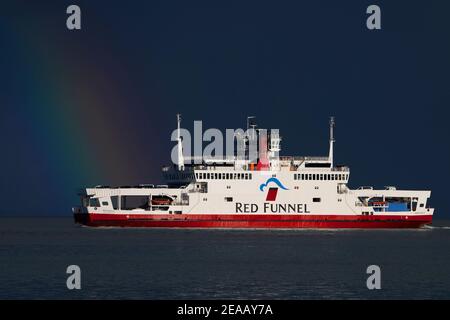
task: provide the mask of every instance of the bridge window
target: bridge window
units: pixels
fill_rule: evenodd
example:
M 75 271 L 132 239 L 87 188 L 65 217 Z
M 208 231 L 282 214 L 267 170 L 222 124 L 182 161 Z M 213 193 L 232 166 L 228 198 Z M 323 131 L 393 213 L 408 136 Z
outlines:
M 89 201 L 89 206 L 92 207 L 100 207 L 100 203 L 98 198 L 90 198 Z
M 233 197 L 225 197 L 225 202 L 232 202 L 233 201 Z
M 315 203 L 320 202 L 321 202 L 321 198 L 313 198 L 313 202 L 317 202 Z
M 111 196 L 111 202 L 114 210 L 117 210 L 118 208 L 118 196 Z

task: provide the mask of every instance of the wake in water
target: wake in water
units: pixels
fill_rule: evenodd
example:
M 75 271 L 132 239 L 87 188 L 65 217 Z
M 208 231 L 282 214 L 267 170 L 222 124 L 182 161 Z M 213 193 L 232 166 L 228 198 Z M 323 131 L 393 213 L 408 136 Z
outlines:
M 435 230 L 433 229 L 446 230 L 450 230 L 450 226 L 437 226 L 427 225 L 422 228 L 424 229 L 431 229 Z

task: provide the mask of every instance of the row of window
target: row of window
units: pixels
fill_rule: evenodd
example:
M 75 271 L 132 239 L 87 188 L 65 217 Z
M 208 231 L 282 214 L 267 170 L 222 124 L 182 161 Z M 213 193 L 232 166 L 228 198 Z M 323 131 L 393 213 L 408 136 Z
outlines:
M 252 180 L 252 173 L 214 173 L 200 172 L 195 174 L 195 179 L 199 179 L 232 180 Z M 348 174 L 339 174 L 334 173 L 330 174 L 294 174 L 294 180 L 318 180 L 343 181 L 348 180 Z M 168 174 L 164 176 L 170 180 L 180 179 L 184 180 L 187 179 L 194 180 L 194 174 L 188 173 L 190 174 L 181 173 L 183 174 Z
M 331 174 L 294 174 L 294 180 L 326 180 L 335 181 L 333 180 L 340 181 L 344 181 L 348 179 L 348 174 L 337 174 L 333 173 Z
M 192 173 L 178 173 L 174 174 L 164 174 L 164 177 L 169 180 L 193 180 L 194 178 L 194 174 Z
M 232 180 L 252 180 L 252 173 L 206 173 L 198 172 L 200 173 L 195 173 L 195 177 L 197 180 L 199 179 Z M 315 180 L 344 181 L 348 179 L 348 174 L 339 174 L 334 173 L 330 174 L 294 174 L 294 180 Z M 194 174 L 167 174 L 165 177 L 171 180 L 178 179 L 189 179 L 194 180 Z
M 196 174 L 197 181 L 199 179 L 206 179 L 225 180 L 251 180 L 252 178 L 252 173 L 204 173 L 200 172 Z

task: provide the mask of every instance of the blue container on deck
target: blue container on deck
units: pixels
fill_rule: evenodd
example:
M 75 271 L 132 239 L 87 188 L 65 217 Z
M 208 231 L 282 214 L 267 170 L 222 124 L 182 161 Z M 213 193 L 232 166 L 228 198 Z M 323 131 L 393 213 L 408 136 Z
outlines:
M 388 207 L 387 207 L 386 211 L 392 211 L 396 212 L 403 211 L 409 211 L 407 207 L 407 203 L 393 202 L 395 203 L 388 203 Z

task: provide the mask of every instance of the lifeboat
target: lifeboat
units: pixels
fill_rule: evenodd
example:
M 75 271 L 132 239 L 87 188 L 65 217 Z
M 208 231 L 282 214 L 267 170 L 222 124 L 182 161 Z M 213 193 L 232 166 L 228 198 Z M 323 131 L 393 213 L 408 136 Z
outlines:
M 157 206 L 165 205 L 169 205 L 172 203 L 173 199 L 167 196 L 153 196 L 151 201 L 152 205 Z
M 372 205 L 375 206 L 385 206 L 386 204 L 386 202 L 384 201 L 376 201 L 372 202 Z

